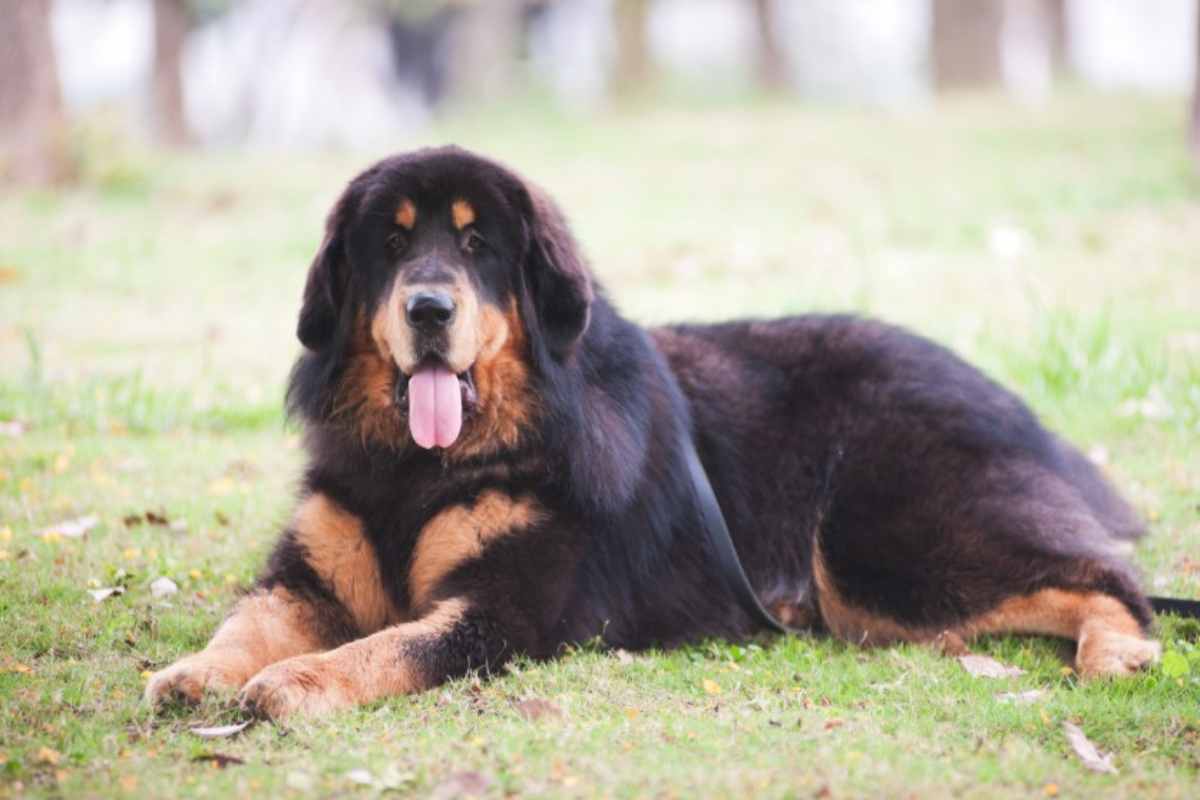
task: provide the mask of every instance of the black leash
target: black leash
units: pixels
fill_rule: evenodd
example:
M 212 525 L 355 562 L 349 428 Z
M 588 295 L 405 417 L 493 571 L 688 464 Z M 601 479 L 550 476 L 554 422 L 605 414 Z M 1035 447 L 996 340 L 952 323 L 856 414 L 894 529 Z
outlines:
M 704 529 L 725 581 L 744 610 L 772 630 L 787 634 L 802 634 L 806 631 L 783 624 L 762 605 L 751 585 L 738 556 L 723 514 L 690 435 L 685 431 L 681 438 L 681 446 L 690 474 L 692 486 L 701 514 Z M 1200 601 L 1152 596 L 1148 596 L 1148 601 L 1156 614 L 1168 614 L 1200 619 Z

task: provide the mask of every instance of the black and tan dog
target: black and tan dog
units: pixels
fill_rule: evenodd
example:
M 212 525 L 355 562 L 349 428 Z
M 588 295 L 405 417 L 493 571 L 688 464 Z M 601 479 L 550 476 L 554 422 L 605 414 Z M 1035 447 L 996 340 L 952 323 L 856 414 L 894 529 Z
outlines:
M 593 636 L 627 649 L 754 634 L 762 624 L 728 596 L 699 534 L 698 514 L 680 444 L 690 431 L 721 503 L 751 582 L 765 605 L 782 617 L 865 645 L 1006 632 L 1044 633 L 1077 641 L 1076 667 L 1085 676 L 1126 674 L 1156 659 L 1160 647 L 1144 636 L 1152 616 L 1122 553 L 1142 530 L 1138 518 L 1078 452 L 1042 427 L 1021 401 L 939 346 L 887 325 L 842 315 L 644 330 L 621 317 L 599 290 L 559 212 L 538 190 L 497 164 L 450 147 L 386 159 L 352 181 L 328 218 L 325 239 L 309 273 L 297 332 L 305 349 L 291 376 L 289 407 L 306 425 L 309 460 L 300 501 L 256 588 L 241 600 L 205 649 L 153 675 L 146 692 L 150 700 L 240 688 L 244 703 L 270 716 L 326 711 L 429 687 L 476 669 L 496 669 L 516 653 L 544 659 Z

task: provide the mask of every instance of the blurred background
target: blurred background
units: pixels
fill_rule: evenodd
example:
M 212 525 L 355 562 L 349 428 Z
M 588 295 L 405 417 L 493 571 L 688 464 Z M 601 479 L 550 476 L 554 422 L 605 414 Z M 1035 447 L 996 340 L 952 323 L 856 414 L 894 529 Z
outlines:
M 1200 343 L 1198 178 L 1200 151 L 1200 14 L 1195 0 L 200 0 L 0 0 L 0 421 L 171 431 L 216 413 L 221 425 L 278 420 L 281 388 L 297 346 L 292 333 L 300 287 L 327 209 L 346 180 L 377 157 L 416 146 L 456 142 L 504 160 L 558 196 L 607 286 L 627 313 L 644 322 L 841 309 L 884 316 L 945 341 L 1048 402 L 1093 380 L 1113 406 L 1159 409 L 1167 369 L 1192 369 Z M 1112 364 L 1120 385 L 1092 377 L 1096 361 Z

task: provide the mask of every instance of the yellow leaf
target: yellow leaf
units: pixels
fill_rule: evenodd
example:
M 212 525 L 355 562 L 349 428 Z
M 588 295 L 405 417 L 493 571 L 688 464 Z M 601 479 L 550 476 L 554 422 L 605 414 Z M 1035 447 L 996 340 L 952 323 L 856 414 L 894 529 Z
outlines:
M 720 685 L 711 679 L 704 679 L 703 684 L 703 688 L 706 693 L 710 695 L 717 695 L 721 693 L 722 689 Z
M 54 530 L 49 530 L 43 536 L 43 541 L 53 544 L 61 542 L 63 538 L 61 532 Z
M 194 580 L 198 580 L 202 577 L 202 573 L 198 569 L 193 569 L 189 571 L 189 577 Z
M 5 527 L 0 528 L 0 542 L 4 542 L 6 543 L 11 541 L 13 537 L 12 529 L 8 526 L 3 526 Z
M 123 557 L 127 560 L 134 560 L 140 557 L 141 553 L 140 548 L 130 547 L 123 550 Z
M 630 707 L 625 709 L 625 714 L 629 720 L 636 720 L 640 715 L 640 709 Z
M 43 746 L 37 752 L 35 758 L 38 763 L 42 763 L 54 766 L 59 764 L 62 755 L 57 751 L 49 747 Z
M 143 670 L 140 674 L 141 678 L 145 681 L 148 681 L 152 677 L 154 673 L 149 670 Z
M 1047 783 L 1043 788 L 1043 794 L 1047 797 L 1056 797 L 1059 793 L 1059 788 L 1057 784 L 1053 783 Z

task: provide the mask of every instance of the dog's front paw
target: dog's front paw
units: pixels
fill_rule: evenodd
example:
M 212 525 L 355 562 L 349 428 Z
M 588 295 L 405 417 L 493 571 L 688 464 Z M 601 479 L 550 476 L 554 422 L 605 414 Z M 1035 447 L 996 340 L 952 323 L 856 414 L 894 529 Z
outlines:
M 345 682 L 339 674 L 334 660 L 324 653 L 294 657 L 274 664 L 262 670 L 246 684 L 239 696 L 240 704 L 244 710 L 273 719 L 282 719 L 294 714 L 317 715 L 352 706 L 354 702 L 345 689 Z
M 247 677 L 237 658 L 225 654 L 209 652 L 201 652 L 186 657 L 153 674 L 147 684 L 144 694 L 146 701 L 155 706 L 170 701 L 180 701 L 191 704 L 197 704 L 206 692 L 232 694 L 244 683 Z

